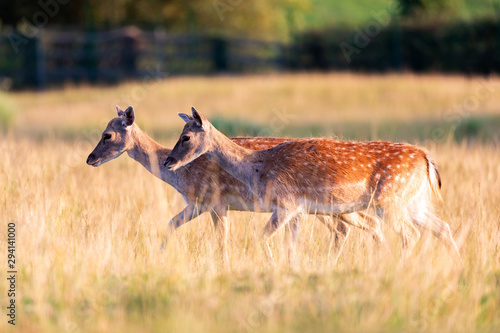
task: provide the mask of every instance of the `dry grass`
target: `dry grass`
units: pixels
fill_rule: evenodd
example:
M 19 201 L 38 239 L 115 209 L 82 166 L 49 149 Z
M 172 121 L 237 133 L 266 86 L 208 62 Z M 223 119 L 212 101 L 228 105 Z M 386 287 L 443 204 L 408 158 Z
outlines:
M 0 323 L 0 331 L 66 332 L 205 331 L 253 331 L 474 332 L 497 332 L 500 328 L 500 153 L 496 144 L 425 143 L 439 164 L 442 177 L 444 203 L 438 210 L 452 228 L 465 262 L 463 270 L 451 263 L 444 247 L 430 235 L 424 234 L 411 258 L 403 264 L 399 262 L 399 242 L 391 230 L 386 230 L 394 256 L 384 258 L 365 233 L 353 230 L 338 264 L 334 266 L 325 259 L 328 240 L 325 228 L 310 217 L 302 222 L 296 268 L 287 264 L 282 233 L 274 238 L 272 246 L 277 260 L 269 266 L 258 244 L 260 232 L 269 215 L 231 212 L 230 259 L 227 267 L 221 265 L 210 217 L 204 215 L 180 228 L 163 253 L 159 247 L 168 220 L 184 206 L 180 195 L 125 156 L 97 168 L 86 166 L 84 160 L 93 147 L 93 138 L 69 141 L 48 137 L 38 142 L 23 134 L 29 128 L 36 130 L 66 126 L 80 130 L 112 117 L 110 104 L 113 94 L 131 89 L 131 84 L 113 88 L 83 88 L 37 94 L 22 93 L 9 96 L 20 109 L 10 131 L 1 137 L 0 192 L 1 219 L 0 246 L 6 253 L 6 223 L 12 220 L 17 222 L 18 282 L 18 327 L 9 328 L 4 317 Z M 255 118 L 266 119 L 273 107 L 283 105 L 298 110 L 312 104 L 306 113 L 316 120 L 326 110 L 336 110 L 327 117 L 345 120 L 355 116 L 416 118 L 442 108 L 471 93 L 476 81 L 458 78 L 401 76 L 368 77 L 318 74 L 301 76 L 195 79 L 176 79 L 158 85 L 136 109 L 139 123 L 181 127 L 171 114 L 195 103 L 212 115 L 217 112 L 228 114 L 240 105 L 239 116 L 244 117 L 244 111 L 255 109 Z M 392 84 L 397 89 L 414 86 L 414 91 L 406 93 L 407 103 L 394 91 L 389 96 L 355 101 L 355 95 L 364 91 L 372 97 L 389 91 Z M 498 113 L 500 106 L 493 97 L 481 105 L 485 113 Z M 330 107 L 341 100 L 343 94 L 347 100 L 337 108 Z M 0 290 L 6 290 L 6 279 L 0 279 Z M 314 92 L 314 86 L 320 91 L 314 99 L 307 100 Z M 205 91 L 221 91 L 213 97 Z M 309 77 L 316 83 L 306 84 Z M 442 101 L 434 107 L 431 102 Z
M 453 120 L 458 114 L 449 112 L 457 107 L 468 114 L 489 115 L 499 115 L 500 100 L 492 97 L 500 91 L 500 79 L 495 77 L 489 79 L 431 75 L 421 76 L 408 74 L 376 76 L 346 74 L 298 74 L 207 78 L 201 77 L 175 78 L 151 84 L 131 83 L 113 87 L 83 87 L 76 89 L 70 87 L 40 94 L 18 93 L 10 96 L 17 106 L 17 114 L 13 126 L 15 130 L 24 132 L 45 130 L 46 131 L 102 127 L 109 119 L 111 111 L 117 103 L 124 107 L 131 104 L 144 116 L 139 116 L 139 122 L 145 129 L 158 128 L 177 131 L 181 121 L 175 117 L 175 112 L 188 112 L 192 104 L 209 117 L 215 115 L 228 116 L 246 121 L 250 120 L 268 126 L 275 112 L 286 112 L 290 117 L 285 119 L 285 125 L 290 126 L 312 123 L 358 121 L 363 120 L 374 122 L 390 120 L 412 121 L 422 119 Z M 468 104 L 470 97 L 477 99 L 478 103 Z

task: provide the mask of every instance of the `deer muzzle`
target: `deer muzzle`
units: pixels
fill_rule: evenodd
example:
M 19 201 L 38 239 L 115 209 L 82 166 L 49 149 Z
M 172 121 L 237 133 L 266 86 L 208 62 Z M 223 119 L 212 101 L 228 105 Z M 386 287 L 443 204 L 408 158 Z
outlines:
M 177 165 L 177 160 L 175 158 L 168 156 L 164 163 L 165 168 L 166 166 L 168 170 L 173 170 L 175 166 L 176 163 Z
M 86 161 L 87 164 L 93 166 L 98 166 L 97 164 L 99 161 L 93 153 L 91 153 L 88 157 Z

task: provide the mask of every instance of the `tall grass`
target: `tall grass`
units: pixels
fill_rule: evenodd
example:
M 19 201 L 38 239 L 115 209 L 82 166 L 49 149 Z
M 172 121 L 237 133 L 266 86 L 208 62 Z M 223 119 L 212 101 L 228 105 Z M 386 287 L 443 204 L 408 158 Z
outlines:
M 298 265 L 294 269 L 288 266 L 281 233 L 271 241 L 277 260 L 269 266 L 258 245 L 259 237 L 268 215 L 232 212 L 228 267 L 221 264 L 209 216 L 203 216 L 180 228 L 165 250 L 160 252 L 159 246 L 168 220 L 183 207 L 181 198 L 174 190 L 151 176 L 136 163 L 123 157 L 94 170 L 82 163 L 73 166 L 64 153 L 76 147 L 60 141 L 49 141 L 39 144 L 26 140 L 8 139 L 1 142 L 3 161 L 1 168 L 3 190 L 0 199 L 4 223 L 15 220 L 19 229 L 17 245 L 19 273 L 18 296 L 19 326 L 25 331 L 133 331 L 144 325 L 150 329 L 174 329 L 182 331 L 234 331 L 242 328 L 267 331 L 303 329 L 353 331 L 494 331 L 500 327 L 498 315 L 500 274 L 499 253 L 500 152 L 492 146 L 443 145 L 432 149 L 441 166 L 445 202 L 440 213 L 450 224 L 461 249 L 465 264 L 463 270 L 452 263 L 444 246 L 428 235 L 424 235 L 410 259 L 403 264 L 399 262 L 399 242 L 390 230 L 386 230 L 394 255 L 384 258 L 365 233 L 354 229 L 337 267 L 326 260 L 328 238 L 323 226 L 309 218 L 302 222 L 298 248 Z M 1 229 L 1 242 L 5 249 L 6 228 Z M 1 281 L 2 290 L 6 290 L 6 281 Z
M 153 176 L 125 155 L 98 168 L 88 167 L 84 161 L 95 143 L 92 118 L 110 119 L 112 115 L 104 97 L 92 109 L 81 95 L 96 96 L 101 93 L 91 88 L 63 90 L 59 101 L 51 92 L 41 95 L 24 94 L 12 96 L 18 106 L 37 99 L 47 101 L 46 108 L 31 106 L 32 110 L 21 110 L 9 132 L 1 136 L 0 191 L 0 248 L 6 249 L 7 223 L 14 220 L 17 224 L 18 284 L 18 326 L 10 328 L 5 317 L 0 322 L 0 330 L 8 332 L 105 332 L 170 331 L 193 332 L 276 331 L 453 332 L 497 332 L 500 328 L 500 153 L 495 142 L 464 141 L 423 142 L 438 162 L 443 182 L 443 203 L 437 211 L 450 225 L 464 260 L 464 268 L 454 264 L 444 246 L 431 235 L 425 234 L 408 260 L 401 262 L 399 241 L 393 231 L 384 228 L 393 254 L 386 256 L 363 231 L 353 229 L 337 265 L 327 261 L 328 232 L 310 216 L 302 221 L 295 267 L 288 264 L 282 231 L 273 238 L 271 247 L 276 259 L 269 264 L 259 245 L 261 231 L 270 215 L 230 212 L 229 262 L 223 266 L 218 252 L 217 241 L 209 216 L 204 215 L 181 227 L 163 252 L 160 245 L 168 220 L 184 207 L 183 199 L 176 191 Z M 69 141 L 50 135 L 40 141 L 22 133 L 28 128 L 49 130 L 66 123 L 90 134 Z M 192 87 L 192 99 L 202 104 L 202 84 L 212 91 L 230 89 L 228 82 L 233 78 L 195 79 L 190 86 L 187 79 L 178 79 L 177 83 Z M 339 87 L 347 97 L 355 95 L 349 89 L 353 75 L 319 77 Z M 136 115 L 139 122 L 153 122 L 156 116 L 171 113 L 142 105 Z M 268 108 L 267 97 L 255 94 L 256 117 L 273 116 Z M 286 76 L 271 78 L 276 85 L 293 91 L 298 83 Z M 367 105 L 367 109 L 381 110 L 399 98 L 395 93 L 391 98 Z M 350 118 L 348 102 L 335 113 L 325 113 L 327 118 Z M 435 91 L 448 91 L 439 82 L 452 83 L 450 78 L 430 77 Z M 228 98 L 237 107 L 235 100 L 249 101 L 249 91 Z M 401 105 L 407 114 L 394 113 L 394 117 L 411 119 L 417 117 Z M 382 87 L 392 77 L 367 78 L 366 83 L 376 79 Z M 219 105 L 216 98 L 208 98 L 212 115 Z M 497 101 L 487 101 L 485 109 L 494 114 Z M 31 119 L 38 117 L 34 109 L 45 114 L 41 124 Z M 141 103 L 159 103 L 156 93 L 150 92 L 154 96 Z M 457 78 L 456 87 L 468 86 L 468 81 Z M 67 114 L 58 111 L 67 103 L 72 105 Z M 420 109 L 416 104 L 412 108 L 425 110 L 429 101 L 422 100 Z M 6 291 L 7 281 L 0 278 L 0 290 Z M 130 84 L 106 91 L 127 90 Z M 467 95 L 465 87 L 462 93 L 450 92 L 453 96 Z M 298 88 L 290 96 L 304 95 Z M 301 101 L 287 101 L 291 108 Z M 320 97 L 311 104 L 321 105 Z M 329 101 L 320 110 L 330 108 Z M 25 126 L 19 119 L 29 120 Z M 175 124 L 180 132 L 181 122 Z
M 264 75 L 208 78 L 204 77 L 183 77 L 171 78 L 147 85 L 140 83 L 128 83 L 114 87 L 84 87 L 50 91 L 41 94 L 29 92 L 13 93 L 8 96 L 17 107 L 17 113 L 11 127 L 15 133 L 34 136 L 39 135 L 74 133 L 82 138 L 82 130 L 102 128 L 113 114 L 115 105 L 134 105 L 138 116 L 138 122 L 148 132 L 152 130 L 177 134 L 182 121 L 176 116 L 176 112 L 188 112 L 192 104 L 209 117 L 219 116 L 269 127 L 273 124 L 279 129 L 309 125 L 342 124 L 347 122 L 377 124 L 390 121 L 411 123 L 417 121 L 430 120 L 455 124 L 456 120 L 477 116 L 499 116 L 500 100 L 495 97 L 500 89 L 500 79 L 496 77 L 486 78 L 466 78 L 457 76 L 419 75 L 408 74 L 374 75 L 304 73 L 300 74 Z

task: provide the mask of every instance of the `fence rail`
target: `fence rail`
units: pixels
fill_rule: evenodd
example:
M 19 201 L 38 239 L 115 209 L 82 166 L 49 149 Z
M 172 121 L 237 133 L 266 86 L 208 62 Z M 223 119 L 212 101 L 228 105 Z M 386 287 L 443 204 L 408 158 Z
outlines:
M 415 25 L 404 25 L 397 22 L 371 30 L 374 21 L 370 21 L 366 26 L 356 28 L 340 27 L 296 33 L 289 44 L 238 38 L 224 38 L 201 34 L 171 34 L 161 29 L 146 31 L 133 27 L 104 32 L 93 32 L 78 30 L 45 29 L 32 38 L 21 37 L 15 44 L 9 37 L 0 35 L 0 89 L 5 87 L 4 81 L 11 82 L 14 87 L 37 87 L 42 88 L 67 82 L 118 82 L 125 79 L 142 79 L 153 75 L 204 74 L 227 72 L 254 72 L 274 70 L 347 70 L 371 72 L 399 71 L 460 73 L 488 75 L 492 73 L 500 73 L 500 19 L 487 19 L 480 21 L 436 24 L 432 22 Z
M 42 30 L 33 38 L 26 39 L 20 47 L 12 47 L 11 42 L 7 36 L 0 36 L 0 78 L 9 78 L 16 87 L 35 87 L 42 88 L 67 82 L 116 82 L 126 79 L 141 78 L 154 72 L 172 75 L 181 74 L 208 74 L 222 72 L 231 72 L 258 71 L 281 68 L 283 44 L 278 43 L 236 38 L 221 38 L 204 35 L 168 34 L 164 30 L 144 31 L 134 28 L 125 28 L 107 32 L 66 31 L 50 29 Z

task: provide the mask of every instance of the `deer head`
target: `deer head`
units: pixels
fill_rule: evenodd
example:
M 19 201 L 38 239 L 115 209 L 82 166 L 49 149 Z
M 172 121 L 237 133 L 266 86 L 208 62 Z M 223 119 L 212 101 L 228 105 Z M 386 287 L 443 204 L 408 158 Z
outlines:
M 133 140 L 130 134 L 132 125 L 134 124 L 135 116 L 133 107 L 129 106 L 125 111 L 121 110 L 119 106 L 116 106 L 118 116 L 110 121 L 107 126 L 102 135 L 102 137 L 93 151 L 88 157 L 86 163 L 89 165 L 96 167 L 111 160 L 116 158 L 126 151 L 133 147 Z
M 211 126 L 207 119 L 192 106 L 192 116 L 181 113 L 177 113 L 186 123 L 178 141 L 164 164 L 169 170 L 173 171 L 184 165 L 189 163 L 205 153 L 211 148 L 212 144 L 209 134 L 211 130 Z

